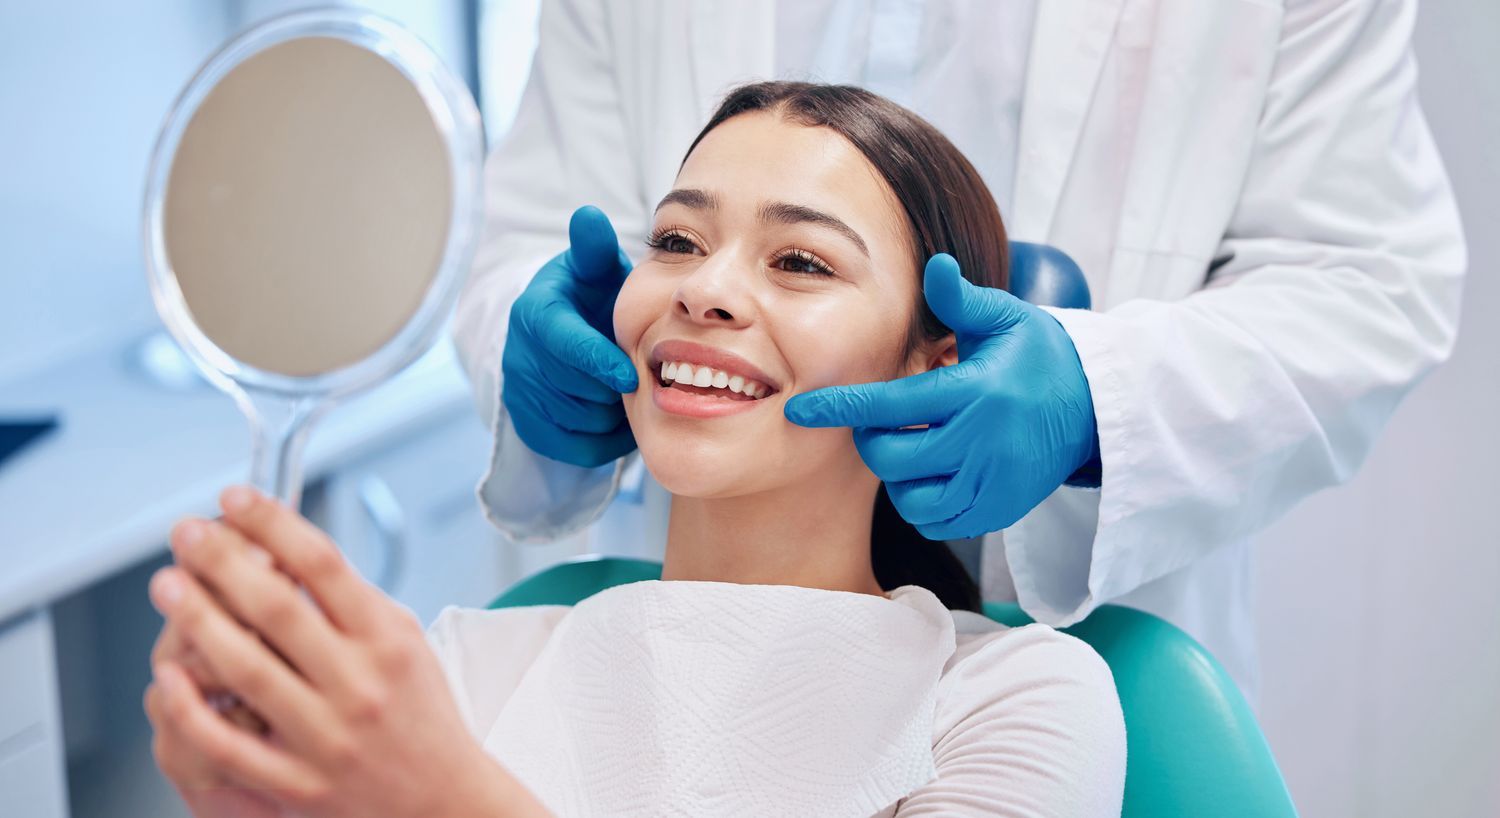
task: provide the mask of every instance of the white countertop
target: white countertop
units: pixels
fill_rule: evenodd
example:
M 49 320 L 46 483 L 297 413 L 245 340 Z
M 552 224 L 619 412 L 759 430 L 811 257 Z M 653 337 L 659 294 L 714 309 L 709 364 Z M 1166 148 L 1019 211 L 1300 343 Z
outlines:
M 204 383 L 179 391 L 151 381 L 131 355 L 137 341 L 153 330 L 145 326 L 133 336 L 39 373 L 0 384 L 0 418 L 57 415 L 60 426 L 0 464 L 0 622 L 85 586 L 165 549 L 169 528 L 183 515 L 215 515 L 217 495 L 226 484 L 248 480 L 250 439 L 247 422 L 227 395 Z M 383 446 L 418 427 L 461 412 L 473 412 L 468 385 L 446 336 L 432 351 L 390 381 L 335 408 L 313 427 L 306 449 L 305 478 L 310 481 L 347 460 Z

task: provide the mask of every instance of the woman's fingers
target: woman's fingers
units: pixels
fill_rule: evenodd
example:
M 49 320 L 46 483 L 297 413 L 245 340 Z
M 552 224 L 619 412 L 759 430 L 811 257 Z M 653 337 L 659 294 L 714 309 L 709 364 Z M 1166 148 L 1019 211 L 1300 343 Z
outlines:
M 319 529 L 299 514 L 275 500 L 244 486 L 232 486 L 221 494 L 220 502 L 225 514 L 224 520 L 248 540 L 264 548 L 293 579 L 305 586 L 323 612 L 339 629 L 349 633 L 362 633 L 381 630 L 383 623 L 368 621 L 372 611 L 382 610 L 382 596 L 349 565 L 335 544 Z
M 165 705 L 165 694 L 159 682 L 154 682 L 147 687 L 144 697 L 144 708 L 154 731 L 152 749 L 158 766 L 173 783 L 185 790 L 199 790 L 222 785 L 226 783 L 204 756 L 190 751 L 183 741 L 178 725 L 167 716 Z M 164 667 L 169 662 L 153 663 L 153 667 Z M 181 672 L 187 672 L 179 666 Z
M 168 662 L 156 668 L 155 694 L 148 693 L 148 708 L 159 735 L 158 762 L 173 781 L 185 789 L 206 789 L 234 784 L 271 793 L 295 805 L 317 802 L 326 787 L 314 771 L 290 755 L 261 739 L 234 728 L 218 716 L 204 701 L 200 691 L 179 665 Z
M 151 662 L 153 666 L 165 661 L 175 661 L 201 686 L 213 686 L 219 684 L 197 650 L 182 636 L 181 629 L 175 626 L 170 620 L 166 620 L 151 653 Z
M 293 746 L 319 757 L 344 756 L 346 750 L 338 745 L 341 735 L 330 727 L 331 714 L 325 704 L 309 686 L 251 632 L 233 620 L 190 575 L 180 569 L 171 567 L 160 570 L 151 582 L 150 593 L 156 605 L 198 649 L 216 678 L 270 722 L 274 730 Z
M 264 560 L 265 551 L 245 539 L 235 528 L 213 521 L 189 519 L 182 522 L 172 531 L 171 544 L 178 563 L 207 584 L 230 614 L 254 629 L 316 687 L 338 696 L 351 684 L 350 674 L 359 672 L 344 646 L 343 640 L 322 612 L 295 587 L 291 580 Z

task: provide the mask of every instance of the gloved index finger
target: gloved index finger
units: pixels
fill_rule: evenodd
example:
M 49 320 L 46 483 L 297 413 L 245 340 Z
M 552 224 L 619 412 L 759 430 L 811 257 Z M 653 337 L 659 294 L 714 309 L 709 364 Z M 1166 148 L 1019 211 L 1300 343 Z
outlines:
M 638 386 L 638 374 L 628 355 L 586 321 L 575 309 L 555 307 L 547 312 L 546 320 L 538 322 L 534 330 L 543 347 L 561 362 L 577 369 L 601 381 L 616 391 L 622 393 L 633 392 Z
M 867 427 L 896 429 L 901 427 L 940 423 L 951 417 L 950 401 L 934 399 L 939 396 L 937 372 L 931 371 L 890 381 L 822 388 L 794 396 L 785 404 L 785 416 L 793 423 L 810 428 L 843 427 Z

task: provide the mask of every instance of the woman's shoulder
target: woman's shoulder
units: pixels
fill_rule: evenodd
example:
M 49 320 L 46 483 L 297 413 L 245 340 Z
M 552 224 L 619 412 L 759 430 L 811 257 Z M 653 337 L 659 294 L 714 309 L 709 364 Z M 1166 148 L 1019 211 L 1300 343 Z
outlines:
M 904 800 L 895 814 L 967 811 L 981 804 L 986 814 L 1034 814 L 1037 804 L 1048 804 L 1048 815 L 1118 815 L 1123 791 L 1126 751 L 1124 721 L 1110 668 L 1087 643 L 1039 623 L 1013 629 L 970 612 L 954 612 L 956 648 L 939 681 L 931 744 L 938 776 Z
M 1117 704 L 1112 674 L 1103 659 L 1085 642 L 1048 626 L 1036 624 L 1013 628 L 975 611 L 947 609 L 929 589 L 908 585 L 891 591 L 890 598 L 924 612 L 928 616 L 951 620 L 954 648 L 943 669 L 939 689 L 939 696 L 955 697 L 969 690 L 991 691 L 1015 684 L 1033 685 L 1050 679 L 1082 691 L 1090 691 Z
M 1032 624 L 1021 627 L 1010 627 L 970 611 L 954 611 L 955 631 L 955 651 L 944 667 L 940 689 L 943 698 L 986 699 L 1016 691 L 1052 687 L 1061 695 L 1096 699 L 1118 714 L 1118 700 L 1111 671 L 1100 655 L 1084 641 L 1045 625 Z
M 472 732 L 480 739 L 553 634 L 558 624 L 573 607 L 564 605 L 540 605 L 492 609 L 478 609 L 449 606 L 442 611 L 427 631 L 428 641 L 445 672 L 451 689 Z

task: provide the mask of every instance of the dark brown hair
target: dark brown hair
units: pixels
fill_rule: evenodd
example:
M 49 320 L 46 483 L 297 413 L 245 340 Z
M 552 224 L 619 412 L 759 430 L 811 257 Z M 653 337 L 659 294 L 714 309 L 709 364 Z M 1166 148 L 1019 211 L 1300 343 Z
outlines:
M 948 139 L 918 115 L 874 93 L 853 86 L 776 81 L 751 83 L 731 90 L 689 148 L 688 155 L 712 129 L 742 113 L 765 111 L 807 127 L 826 127 L 842 136 L 865 156 L 892 190 L 905 211 L 913 250 L 915 306 L 906 352 L 911 353 L 922 341 L 941 339 L 951 332 L 928 308 L 921 291 L 923 270 L 929 257 L 942 251 L 955 257 L 964 276 L 974 284 L 1004 289 L 1009 283 L 1009 246 L 997 204 L 976 169 Z M 875 503 L 872 530 L 872 561 L 877 580 L 885 590 L 916 583 L 934 593 L 948 608 L 983 612 L 979 588 L 946 543 L 927 540 L 895 511 L 882 484 Z

